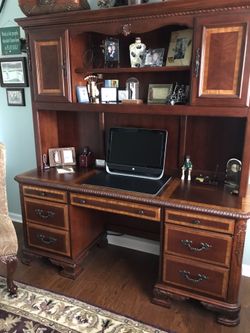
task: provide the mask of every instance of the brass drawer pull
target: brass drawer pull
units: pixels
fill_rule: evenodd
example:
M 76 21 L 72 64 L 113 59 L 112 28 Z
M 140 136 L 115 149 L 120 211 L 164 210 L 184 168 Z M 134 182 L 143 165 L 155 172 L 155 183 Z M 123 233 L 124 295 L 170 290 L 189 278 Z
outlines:
M 196 224 L 195 225 L 201 224 L 201 221 L 197 219 L 193 219 L 195 220 L 192 220 L 192 224 Z
M 40 218 L 44 219 L 48 219 L 55 216 L 55 212 L 51 211 L 46 211 L 42 209 L 35 209 L 35 214 L 39 216 Z
M 179 272 L 184 278 L 190 282 L 194 283 L 198 283 L 203 281 L 204 280 L 208 280 L 208 276 L 204 274 L 199 274 L 198 273 L 197 278 L 193 278 L 191 277 L 191 273 L 188 271 L 184 271 L 186 270 L 182 271 L 180 270 Z
M 138 212 L 140 215 L 144 215 L 144 210 L 140 209 L 142 210 L 138 210 Z
M 37 237 L 41 242 L 47 245 L 53 244 L 53 243 L 57 242 L 57 238 L 56 238 L 49 236 L 48 237 L 42 234 L 38 234 Z
M 46 192 L 40 192 L 39 195 L 44 196 L 42 197 L 46 196 Z
M 87 203 L 85 199 L 81 199 L 80 202 L 82 204 L 86 204 Z
M 192 247 L 192 242 L 193 241 L 185 239 L 187 240 L 181 240 L 181 243 L 191 251 L 200 252 L 206 250 L 207 250 L 213 246 L 209 244 L 205 242 L 206 243 L 201 242 L 200 245 L 202 245 L 198 248 L 196 247 Z

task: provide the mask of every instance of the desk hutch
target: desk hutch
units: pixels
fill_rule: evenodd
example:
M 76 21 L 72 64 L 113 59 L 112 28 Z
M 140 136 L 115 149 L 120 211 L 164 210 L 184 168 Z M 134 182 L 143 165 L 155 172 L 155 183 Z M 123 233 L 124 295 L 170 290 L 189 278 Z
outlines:
M 248 195 L 248 179 L 250 155 L 249 90 L 250 58 L 250 1 L 238 0 L 201 1 L 193 0 L 172 0 L 166 2 L 118 7 L 100 10 L 82 10 L 29 17 L 16 20 L 26 33 L 29 76 L 32 89 L 32 102 L 37 162 L 37 169 L 16 176 L 20 189 L 24 225 L 25 245 L 22 258 L 27 264 L 35 257 L 43 256 L 62 268 L 61 274 L 75 279 L 83 267 L 84 258 L 91 247 L 104 237 L 106 229 L 159 240 L 161 244 L 159 272 L 152 298 L 155 303 L 169 307 L 171 299 L 196 299 L 205 307 L 216 312 L 218 322 L 229 326 L 238 325 L 240 308 L 238 300 L 246 222 L 250 215 Z M 83 146 L 89 146 L 97 158 L 105 158 L 105 147 L 109 128 L 114 126 L 128 126 L 167 129 L 169 134 L 165 171 L 172 176 L 172 180 L 160 195 L 154 196 L 84 184 L 84 180 L 99 170 L 75 168 L 75 173 L 59 175 L 54 168 L 42 170 L 42 154 L 48 154 L 48 148 L 75 147 L 79 153 Z M 171 32 L 188 28 L 193 30 L 193 49 L 191 65 L 183 67 L 153 67 L 131 68 L 129 61 L 129 46 L 138 35 L 149 48 L 168 48 Z M 84 77 L 89 74 L 102 74 L 103 79 L 118 79 L 122 88 L 129 77 L 136 77 L 140 83 L 140 97 L 144 104 L 79 104 L 76 98 L 76 86 L 84 84 Z M 149 84 L 174 83 L 190 85 L 190 98 L 187 105 L 147 104 L 147 93 Z M 215 172 L 222 185 L 214 186 L 180 181 L 180 171 L 185 155 L 190 155 L 193 163 L 193 176 L 201 174 L 212 176 Z M 242 161 L 242 167 L 239 196 L 234 196 L 223 188 L 227 160 L 233 157 Z M 120 66 L 116 68 L 105 68 L 103 54 L 100 46 L 105 38 L 114 36 L 120 40 Z

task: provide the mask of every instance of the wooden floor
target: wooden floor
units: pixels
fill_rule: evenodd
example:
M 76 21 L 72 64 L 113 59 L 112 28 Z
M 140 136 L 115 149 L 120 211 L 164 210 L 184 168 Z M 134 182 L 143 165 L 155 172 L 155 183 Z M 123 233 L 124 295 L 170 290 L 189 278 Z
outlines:
M 250 278 L 242 278 L 240 297 L 242 307 L 241 314 L 241 321 L 240 325 L 234 328 L 229 328 L 220 325 L 215 322 L 214 314 L 202 308 L 198 303 L 192 302 L 175 302 L 170 309 L 155 305 L 150 302 L 153 285 L 157 277 L 158 257 L 153 255 L 109 245 L 107 248 L 94 248 L 90 253 L 86 259 L 84 272 L 75 280 L 70 280 L 59 275 L 56 267 L 52 265 L 46 260 L 35 260 L 30 267 L 19 263 L 16 275 L 16 281 L 22 282 L 37 287 L 46 289 L 79 299 L 84 301 L 158 327 L 163 329 L 168 328 L 179 333 L 250 333 Z M 22 224 L 15 224 L 21 248 L 22 244 Z M 5 268 L 3 264 L 0 265 L 0 275 L 5 276 Z

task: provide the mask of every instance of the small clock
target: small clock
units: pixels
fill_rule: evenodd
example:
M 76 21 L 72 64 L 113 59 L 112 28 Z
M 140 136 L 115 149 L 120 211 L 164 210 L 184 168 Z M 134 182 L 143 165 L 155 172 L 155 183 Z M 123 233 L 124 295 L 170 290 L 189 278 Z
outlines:
M 239 188 L 241 172 L 242 165 L 241 161 L 235 158 L 231 158 L 233 159 L 229 159 L 226 166 L 226 171 L 225 184 L 229 186 L 233 189 L 237 189 Z

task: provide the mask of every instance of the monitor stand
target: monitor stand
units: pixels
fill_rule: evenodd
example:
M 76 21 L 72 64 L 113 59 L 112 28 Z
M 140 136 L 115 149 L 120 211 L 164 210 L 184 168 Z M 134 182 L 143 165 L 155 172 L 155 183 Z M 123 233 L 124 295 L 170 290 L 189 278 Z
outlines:
M 128 176 L 115 175 L 111 175 L 104 171 L 103 172 L 96 174 L 92 176 L 83 183 L 88 184 L 102 186 L 119 189 L 123 190 L 156 195 L 161 192 L 161 191 L 171 178 L 170 176 L 166 176 L 164 175 L 161 179 L 157 180 L 147 179 Z

